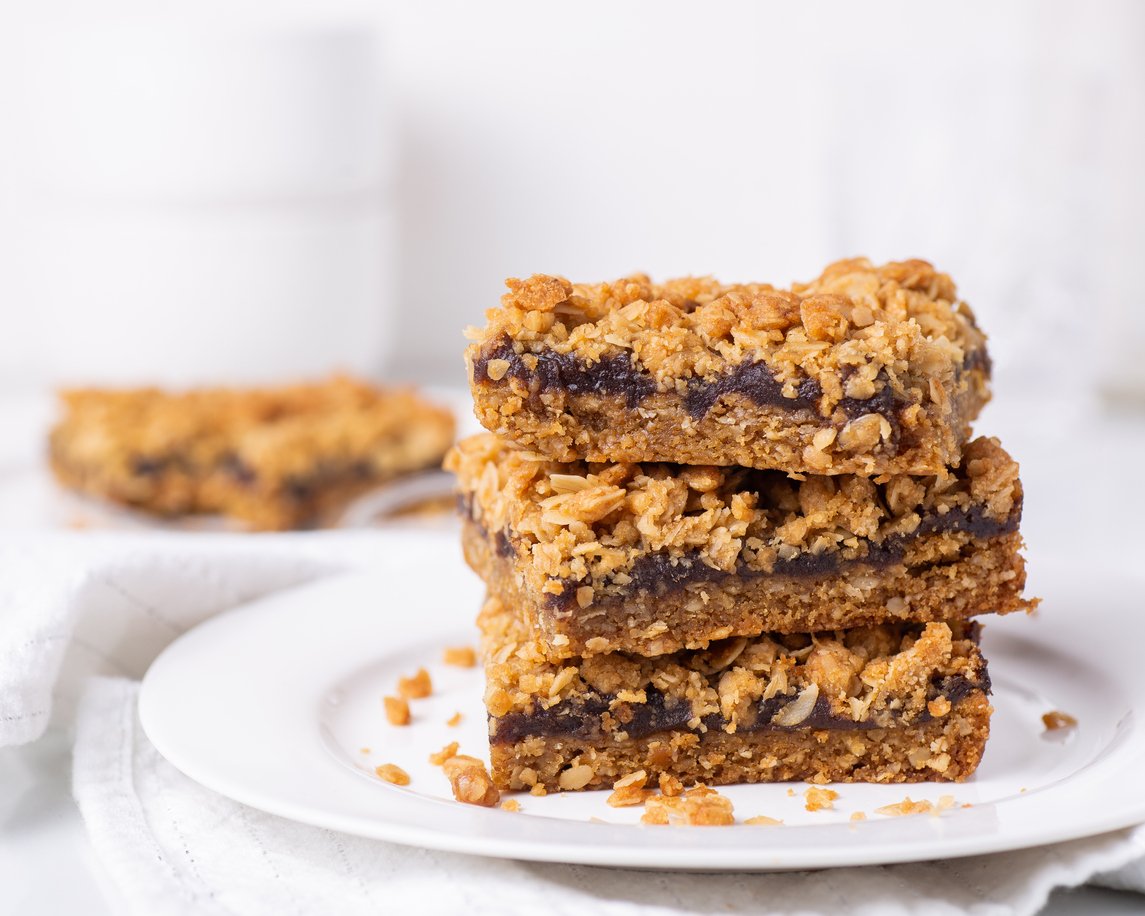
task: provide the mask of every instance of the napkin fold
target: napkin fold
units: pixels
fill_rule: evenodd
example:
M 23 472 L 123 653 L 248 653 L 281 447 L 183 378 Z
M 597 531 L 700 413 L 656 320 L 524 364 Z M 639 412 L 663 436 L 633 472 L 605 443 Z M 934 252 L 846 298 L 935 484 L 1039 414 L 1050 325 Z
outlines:
M 164 760 L 141 732 L 136 715 L 138 680 L 156 654 L 176 636 L 214 614 L 269 593 L 343 570 L 369 565 L 384 556 L 389 538 L 428 537 L 427 549 L 456 552 L 455 536 L 384 532 L 254 536 L 200 535 L 103 539 L 50 538 L 0 547 L 0 746 L 36 740 L 51 723 L 77 731 L 72 785 L 95 850 L 132 912 L 144 914 L 229 914 L 233 916 L 322 912 L 525 913 L 679 914 L 713 912 L 827 914 L 846 910 L 862 914 L 1008 914 L 1035 913 L 1053 889 L 1091 881 L 1145 893 L 1145 826 L 1032 850 L 936 862 L 803 873 L 736 875 L 663 873 L 517 862 L 437 852 L 353 837 L 285 820 L 233 802 L 192 782 Z

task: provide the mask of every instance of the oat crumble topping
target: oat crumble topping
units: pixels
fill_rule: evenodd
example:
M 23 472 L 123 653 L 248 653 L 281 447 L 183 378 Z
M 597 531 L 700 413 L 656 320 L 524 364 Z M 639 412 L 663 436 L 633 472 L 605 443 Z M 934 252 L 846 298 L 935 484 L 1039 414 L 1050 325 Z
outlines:
M 643 274 L 596 285 L 573 284 L 560 277 L 536 275 L 527 280 L 509 279 L 501 307 L 487 312 L 488 327 L 471 333 L 477 341 L 466 354 L 473 362 L 482 344 L 509 338 L 518 356 L 529 357 L 546 351 L 575 355 L 589 364 L 621 356 L 649 374 L 660 391 L 680 390 L 690 379 L 712 379 L 747 361 L 761 358 L 792 393 L 803 379 L 818 380 L 824 393 L 824 416 L 843 398 L 870 398 L 886 385 L 901 389 L 908 372 L 951 382 L 953 367 L 960 367 L 968 354 L 984 350 L 985 340 L 969 307 L 958 299 L 951 277 L 918 260 L 876 266 L 864 258 L 830 264 L 816 280 L 783 290 L 764 284 L 722 284 L 710 278 L 687 278 L 656 284 Z M 500 382 L 511 368 L 506 360 L 490 359 L 484 370 L 489 381 Z M 919 400 L 941 399 L 946 393 L 922 389 L 915 392 Z
M 966 447 L 962 467 L 931 476 L 896 475 L 872 479 L 853 475 L 789 477 L 779 472 L 708 466 L 562 463 L 548 461 L 486 433 L 463 440 L 447 457 L 445 466 L 455 471 L 471 517 L 490 535 L 504 534 L 526 573 L 528 588 L 543 594 L 564 595 L 569 588 L 582 609 L 624 587 L 636 560 L 653 552 L 669 558 L 698 557 L 707 566 L 730 573 L 742 567 L 770 574 L 777 564 L 803 554 L 837 553 L 841 559 L 863 559 L 870 547 L 914 535 L 926 519 L 963 512 L 1005 525 L 1020 508 L 1022 493 L 1017 464 L 993 438 L 979 438 Z
M 974 684 L 983 681 L 984 662 L 969 634 L 973 627 L 938 623 L 871 626 L 827 633 L 743 638 L 717 643 L 703 651 L 684 651 L 651 659 L 617 653 L 550 663 L 523 621 L 496 598 L 489 598 L 478 617 L 486 648 L 486 706 L 494 719 L 515 711 L 529 714 L 590 697 L 609 697 L 618 717 L 623 708 L 645 704 L 654 692 L 690 703 L 696 728 L 707 715 L 721 715 L 727 732 L 753 724 L 759 702 L 779 696 L 791 699 L 774 722 L 784 726 L 798 726 L 823 701 L 834 714 L 852 721 L 893 725 L 929 716 L 928 703 L 934 699 L 932 685 L 946 676 L 963 676 Z M 936 769 L 943 768 L 942 749 L 926 753 Z M 608 716 L 606 725 L 622 733 L 622 718 Z

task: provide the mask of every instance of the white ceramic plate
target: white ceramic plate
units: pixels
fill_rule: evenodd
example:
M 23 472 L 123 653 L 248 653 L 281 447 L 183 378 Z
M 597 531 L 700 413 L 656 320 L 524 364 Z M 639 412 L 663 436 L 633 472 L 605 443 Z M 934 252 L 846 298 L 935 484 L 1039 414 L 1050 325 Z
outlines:
M 139 710 L 147 735 L 176 768 L 217 792 L 274 814 L 349 833 L 432 848 L 522 859 L 635 867 L 708 870 L 780 870 L 924 860 L 1009 850 L 1081 837 L 1145 821 L 1145 738 L 1134 711 L 1145 699 L 1139 656 L 1145 629 L 1140 576 L 1044 565 L 1036 589 L 1047 598 L 1037 617 L 1013 616 L 988 622 L 984 643 L 995 685 L 993 735 L 979 773 L 968 783 L 897 786 L 839 785 L 835 811 L 806 812 L 800 784 L 727 787 L 739 819 L 761 814 L 784 820 L 782 827 L 668 828 L 639 826 L 640 809 L 609 808 L 605 792 L 520 796 L 520 814 L 454 803 L 444 776 L 426 757 L 454 739 L 465 753 L 485 755 L 481 670 L 441 665 L 443 646 L 476 643 L 471 621 L 481 596 L 480 584 L 462 566 L 454 540 L 420 534 L 395 540 L 373 573 L 335 578 L 275 595 L 206 622 L 171 645 L 152 666 L 143 683 Z M 380 701 L 400 677 L 424 665 L 432 673 L 434 696 L 413 703 L 414 723 L 402 729 L 385 723 Z M 884 817 L 874 809 L 910 798 L 933 800 L 952 794 L 957 804 L 939 816 Z M 1046 735 L 1040 715 L 1056 708 L 1078 717 L 1078 728 Z M 412 776 L 407 789 L 383 783 L 372 772 L 382 762 L 396 763 Z M 445 724 L 456 710 L 463 714 L 459 726 Z M 854 811 L 865 811 L 866 821 L 850 822 Z

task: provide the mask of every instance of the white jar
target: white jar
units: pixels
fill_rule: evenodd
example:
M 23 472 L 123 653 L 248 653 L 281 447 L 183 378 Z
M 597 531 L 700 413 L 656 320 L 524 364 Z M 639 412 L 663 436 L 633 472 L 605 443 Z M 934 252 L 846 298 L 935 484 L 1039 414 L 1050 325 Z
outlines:
M 28 171 L 21 220 L 19 307 L 33 325 L 38 349 L 33 370 L 50 384 L 231 383 L 281 380 L 345 369 L 369 375 L 381 373 L 389 345 L 392 217 L 389 178 L 391 160 L 376 36 L 366 28 L 250 27 L 227 31 L 163 24 L 37 29 L 22 46 L 19 87 L 29 114 L 23 167 Z

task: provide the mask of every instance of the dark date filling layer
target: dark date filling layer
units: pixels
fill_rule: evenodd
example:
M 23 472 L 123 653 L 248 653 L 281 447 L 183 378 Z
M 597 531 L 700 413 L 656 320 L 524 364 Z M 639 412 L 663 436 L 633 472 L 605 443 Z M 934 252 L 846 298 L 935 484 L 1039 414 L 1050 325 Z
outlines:
M 621 587 L 606 582 L 611 592 L 599 596 L 595 604 L 621 603 L 634 595 L 664 596 L 695 584 L 718 584 L 733 580 L 748 581 L 772 576 L 817 577 L 834 574 L 859 565 L 880 570 L 901 563 L 910 541 L 931 534 L 964 532 L 982 540 L 1018 531 L 1022 505 L 1018 501 L 1008 517 L 1002 520 L 987 517 L 979 509 L 953 509 L 944 514 L 933 513 L 924 517 L 912 535 L 891 537 L 881 542 L 866 540 L 866 553 L 852 557 L 841 556 L 837 551 L 798 554 L 788 559 L 777 558 L 770 572 L 750 567 L 742 561 L 731 572 L 708 565 L 699 550 L 678 557 L 656 552 L 639 556 L 623 571 L 631 580 Z M 587 580 L 568 579 L 561 582 L 564 588 L 561 594 L 544 594 L 545 606 L 559 611 L 576 608 L 576 588 Z M 494 535 L 494 550 L 498 556 L 508 559 L 516 556 L 512 538 L 503 530 Z M 479 520 L 474 519 L 471 501 L 463 496 L 459 498 L 460 513 L 489 536 Z
M 484 347 L 474 362 L 474 378 L 480 385 L 492 384 L 487 371 L 490 360 L 502 360 L 509 365 L 500 382 L 515 378 L 529 388 L 529 404 L 535 410 L 541 409 L 540 394 L 550 390 L 562 390 L 572 394 L 623 396 L 630 410 L 657 391 L 656 383 L 648 373 L 636 367 L 627 355 L 608 356 L 591 365 L 573 355 L 547 350 L 535 354 L 536 368 L 530 371 L 506 334 Z M 818 415 L 823 389 L 815 379 L 805 379 L 797 385 L 795 397 L 784 396 L 783 385 L 763 361 L 738 364 L 719 378 L 709 380 L 691 379 L 683 399 L 684 407 L 693 419 L 701 420 L 725 394 L 742 394 L 758 406 L 770 406 L 794 412 L 804 411 Z M 896 442 L 900 426 L 898 414 L 911 403 L 895 396 L 884 373 L 879 373 L 880 390 L 868 399 L 842 398 L 836 407 L 849 419 L 868 414 L 878 414 L 890 421 Z M 990 359 L 983 347 L 967 353 L 960 372 L 989 371 Z
M 131 460 L 130 471 L 137 479 L 156 480 L 168 474 L 205 480 L 213 474 L 221 474 L 238 486 L 247 489 L 256 489 L 263 481 L 262 477 L 233 454 L 227 454 L 206 466 L 178 453 L 139 455 Z M 278 496 L 300 504 L 309 503 L 330 488 L 354 484 L 364 484 L 380 478 L 373 466 L 364 460 L 345 464 L 320 463 L 309 473 L 269 481 Z M 53 461 L 77 476 L 82 476 L 85 471 L 84 467 L 70 460 L 65 451 L 53 443 L 51 453 Z
M 530 737 L 559 737 L 598 742 L 607 735 L 602 725 L 602 717 L 607 713 L 616 721 L 614 731 L 622 731 L 634 740 L 665 731 L 701 731 L 688 725 L 693 719 L 692 707 L 686 700 L 666 698 L 661 692 L 647 689 L 647 701 L 641 704 L 623 703 L 612 709 L 613 696 L 605 694 L 596 694 L 529 713 L 513 712 L 501 717 L 490 717 L 490 741 L 496 744 L 511 744 Z M 797 725 L 786 726 L 773 723 L 775 715 L 797 699 L 797 694 L 761 700 L 756 705 L 754 722 L 745 724 L 742 720 L 737 723 L 736 733 L 767 732 L 788 732 L 806 730 L 871 729 L 888 726 L 872 721 L 859 721 L 834 712 L 828 699 L 820 695 L 809 715 Z M 943 696 L 954 706 L 975 691 L 991 693 L 990 679 L 983 660 L 977 681 L 960 674 L 936 678 L 930 685 L 928 700 Z M 702 718 L 703 727 L 709 731 L 722 731 L 728 723 L 722 715 L 714 714 Z M 934 717 L 925 710 L 907 725 L 925 724 Z M 976 628 L 971 635 L 977 639 Z

